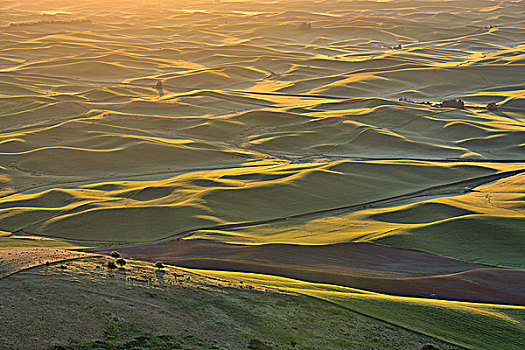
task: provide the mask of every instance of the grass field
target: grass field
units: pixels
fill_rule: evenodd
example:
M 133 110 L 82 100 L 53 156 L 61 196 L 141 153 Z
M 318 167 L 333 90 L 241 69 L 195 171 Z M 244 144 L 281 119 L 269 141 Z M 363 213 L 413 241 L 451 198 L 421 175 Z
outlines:
M 435 1 L 243 0 L 138 1 L 78 0 L 2 0 L 0 8 L 0 349 L 184 348 L 191 349 L 421 349 L 427 340 L 444 349 L 525 349 L 524 174 L 525 170 L 524 1 L 466 0 Z M 126 269 L 108 270 L 104 256 L 117 249 L 128 262 Z M 155 270 L 151 265 L 158 260 L 173 267 Z
M 41 256 L 48 261 L 59 260 L 49 265 L 30 269 L 0 280 L 2 304 L 9 305 L 9 310 L 3 309 L 0 319 L 1 328 L 0 347 L 18 349 L 59 349 L 61 345 L 66 349 L 227 349 L 317 349 L 321 347 L 335 349 L 389 347 L 409 349 L 418 349 L 425 343 L 447 345 L 440 341 L 351 311 L 343 307 L 295 293 L 283 292 L 245 282 L 230 282 L 224 279 L 209 278 L 171 267 L 159 269 L 148 263 L 129 261 L 124 268 L 109 272 L 105 267 L 109 258 L 91 256 L 60 263 L 66 251 L 49 251 L 32 252 L 33 257 Z M 13 270 L 24 268 L 24 252 L 11 251 L 10 257 L 22 263 Z
M 199 273 L 210 276 L 248 282 L 309 295 L 326 300 L 349 309 L 381 319 L 429 335 L 450 341 L 458 345 L 473 349 L 500 348 L 504 342 L 504 348 L 511 349 L 520 349 L 523 343 L 525 307 L 488 304 L 483 304 L 391 296 L 349 288 L 305 282 L 283 278 L 254 274 L 219 272 L 198 270 Z

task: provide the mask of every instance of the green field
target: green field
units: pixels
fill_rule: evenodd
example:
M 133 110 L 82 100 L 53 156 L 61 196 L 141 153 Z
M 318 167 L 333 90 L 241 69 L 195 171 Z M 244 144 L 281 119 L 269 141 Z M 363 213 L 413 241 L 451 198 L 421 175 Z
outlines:
M 0 11 L 0 349 L 255 349 L 422 349 L 426 341 L 444 349 L 506 350 L 525 349 L 525 171 L 524 0 L 505 2 L 493 0 L 408 1 L 280 0 L 257 2 L 250 0 L 120 0 L 1 0 Z M 114 271 L 106 259 L 115 250 L 128 265 Z M 171 267 L 153 269 L 158 260 Z

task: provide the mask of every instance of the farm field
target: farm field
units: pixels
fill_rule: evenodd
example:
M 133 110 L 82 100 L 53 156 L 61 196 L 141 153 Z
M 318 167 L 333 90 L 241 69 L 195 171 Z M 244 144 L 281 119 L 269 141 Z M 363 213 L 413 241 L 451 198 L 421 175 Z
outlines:
M 203 1 L 5 0 L 0 3 L 0 291 L 0 349 L 85 349 L 123 347 L 205 349 L 421 349 L 426 342 L 442 349 L 524 349 L 525 330 L 525 18 L 523 1 L 462 0 L 438 1 L 339 1 L 333 0 Z M 53 334 L 51 316 L 40 318 L 33 333 L 31 317 L 54 313 L 60 320 L 60 332 Z M 128 263 L 114 271 L 106 267 L 114 250 Z M 75 313 L 70 319 L 59 303 L 65 300 Z M 85 308 L 88 327 L 82 332 L 79 318 Z M 45 295 L 44 280 L 52 286 L 54 295 Z M 136 313 L 124 304 L 142 305 Z M 194 316 L 186 312 L 201 304 Z M 155 270 L 157 260 L 167 266 Z

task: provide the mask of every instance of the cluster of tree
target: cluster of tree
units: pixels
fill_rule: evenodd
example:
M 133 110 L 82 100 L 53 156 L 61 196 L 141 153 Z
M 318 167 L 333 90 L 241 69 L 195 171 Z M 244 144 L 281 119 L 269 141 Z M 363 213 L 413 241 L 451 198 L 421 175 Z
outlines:
M 14 22 L 10 23 L 10 27 L 31 26 L 43 25 L 48 24 L 75 24 L 92 23 L 91 20 L 87 19 L 77 19 L 75 20 L 43 20 L 31 22 Z
M 460 99 L 453 99 L 445 100 L 440 103 L 424 102 L 417 103 L 403 96 L 402 98 L 398 98 L 400 102 L 404 102 L 422 104 L 428 105 L 439 108 L 443 107 L 450 108 L 465 109 L 465 102 Z M 499 107 L 495 102 L 489 102 L 485 108 L 489 111 L 498 111 Z
M 446 100 L 441 103 L 442 108 L 443 107 L 456 108 L 460 109 L 464 109 L 465 105 L 463 101 L 460 99 L 449 99 L 451 100 Z
M 110 270 L 117 268 L 117 264 L 118 265 L 121 267 L 125 266 L 126 265 L 126 261 L 122 258 L 120 258 L 120 253 L 117 252 L 117 251 L 113 251 L 109 254 L 114 258 L 116 258 L 116 260 L 112 260 L 108 261 L 107 266 Z
M 304 30 L 309 31 L 313 28 L 312 27 L 311 23 L 307 22 L 301 22 L 299 26 L 299 30 Z
M 122 267 L 126 265 L 126 263 L 125 259 L 121 258 L 120 257 L 120 253 L 117 251 L 112 251 L 109 255 L 117 260 L 112 260 L 108 261 L 107 266 L 110 270 L 117 268 L 117 264 L 121 267 Z M 158 261 L 153 265 L 159 269 L 161 269 L 165 267 L 163 263 L 160 261 Z

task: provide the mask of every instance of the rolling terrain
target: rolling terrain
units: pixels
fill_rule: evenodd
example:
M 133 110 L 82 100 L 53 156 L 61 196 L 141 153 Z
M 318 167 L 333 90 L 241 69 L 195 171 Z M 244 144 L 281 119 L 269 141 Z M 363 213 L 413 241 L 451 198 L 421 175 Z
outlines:
M 17 348 L 85 350 L 106 349 L 149 349 L 162 350 L 185 349 L 266 349 L 271 348 L 292 349 L 296 348 L 311 349 L 323 348 L 346 349 L 350 347 L 369 348 L 380 346 L 419 350 L 424 343 L 438 344 L 449 348 L 453 345 L 354 312 L 335 304 L 299 293 L 263 287 L 247 282 L 213 278 L 171 267 L 157 269 L 150 264 L 138 261 L 129 261 L 125 267 L 112 272 L 102 267 L 110 260 L 106 257 L 81 255 L 59 250 L 38 249 L 23 252 L 15 251 L 1 251 L 0 257 L 20 261 L 19 266 L 10 266 L 11 276 L 0 281 L 2 304 L 9 305 L 11 313 L 2 312 L 0 323 L 3 333 L 11 336 L 2 338 L 2 347 Z M 49 265 L 27 268 L 27 257 L 51 261 Z M 69 257 L 69 262 L 60 260 Z M 312 322 L 316 318 L 323 322 Z
M 20 316 L 22 328 L 0 332 L 0 348 L 47 348 L 106 340 L 125 347 L 127 337 L 170 335 L 184 348 L 293 348 L 290 335 L 307 326 L 308 332 L 294 344 L 299 348 L 374 348 L 374 340 L 352 340 L 363 326 L 385 347 L 417 350 L 426 340 L 448 347 L 475 349 L 522 349 L 525 345 L 525 87 L 524 2 L 483 0 L 397 1 L 180 1 L 34 0 L 3 0 L 0 7 L 0 288 L 17 310 L 0 305 L 0 324 L 5 326 Z M 133 318 L 117 336 L 95 325 L 76 338 L 77 320 L 55 340 L 26 338 L 31 332 L 27 302 L 13 291 L 26 288 L 29 300 L 41 298 L 40 284 L 48 278 L 56 290 L 63 289 L 75 305 L 74 293 L 87 293 L 91 281 L 104 291 L 90 295 L 88 322 L 95 322 L 104 303 L 117 308 L 115 320 Z M 143 291 L 155 294 L 151 305 L 158 320 L 178 320 L 156 329 L 146 317 L 146 305 L 135 317 L 119 302 L 138 299 Z M 169 305 L 183 299 L 211 304 L 198 312 L 198 319 L 217 319 L 221 326 L 208 331 Z M 202 283 L 167 288 L 150 265 L 158 260 L 170 265 L 167 270 L 198 277 Z M 129 265 L 102 283 L 97 275 L 106 273 L 104 256 L 117 249 Z M 357 320 L 358 327 L 338 331 L 338 343 L 329 344 L 332 324 Z M 130 265 L 153 278 L 129 287 Z M 322 330 L 317 334 L 298 313 L 305 306 Z M 242 330 L 240 338 L 229 334 L 217 345 L 212 341 L 230 327 Z M 176 327 L 186 321 L 197 331 L 193 341 Z M 461 98 L 466 108 L 442 107 L 442 101 Z M 50 319 L 39 321 L 39 332 L 47 335 Z M 127 295 L 116 301 L 109 296 L 112 287 Z M 286 311 L 267 305 L 283 302 Z M 45 313 L 45 303 L 38 302 L 38 313 Z M 276 331 L 288 323 L 294 330 Z M 61 260 L 70 265 L 60 272 Z M 485 108 L 492 101 L 497 110 Z

